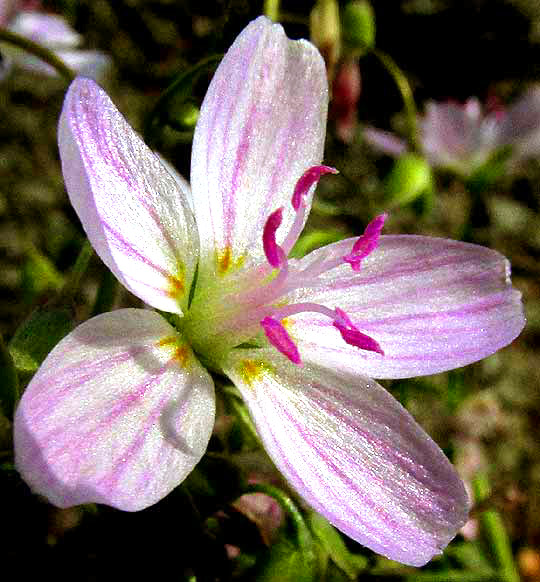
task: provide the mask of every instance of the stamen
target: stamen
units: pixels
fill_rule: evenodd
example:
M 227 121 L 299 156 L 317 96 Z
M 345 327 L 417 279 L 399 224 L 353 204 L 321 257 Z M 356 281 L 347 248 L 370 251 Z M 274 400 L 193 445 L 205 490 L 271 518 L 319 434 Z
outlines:
M 301 358 L 297 347 L 283 325 L 278 321 L 270 317 L 265 317 L 260 323 L 264 331 L 267 338 L 274 347 L 296 365 L 301 365 Z
M 378 342 L 369 336 L 359 331 L 344 311 L 337 307 L 335 310 L 337 316 L 333 324 L 340 332 L 341 335 L 345 342 L 349 344 L 364 350 L 371 351 L 384 355 L 384 352 Z
M 276 232 L 281 224 L 283 216 L 283 209 L 279 208 L 269 216 L 264 227 L 263 234 L 263 246 L 266 257 L 271 266 L 276 268 L 280 267 L 286 258 L 285 254 L 276 241 Z
M 337 174 L 338 170 L 328 166 L 320 165 L 318 166 L 314 166 L 308 169 L 300 178 L 297 183 L 291 200 L 294 210 L 298 211 L 311 186 L 319 180 L 321 176 L 328 173 Z
M 311 187 L 319 180 L 321 176 L 328 173 L 337 174 L 338 172 L 336 169 L 328 166 L 321 165 L 311 167 L 301 176 L 296 185 L 291 201 L 293 207 L 296 212 L 296 216 L 289 232 L 282 245 L 284 252 L 288 255 L 294 244 L 298 238 L 304 226 L 306 210 L 305 198 Z
M 342 261 L 349 263 L 354 271 L 359 271 L 361 267 L 361 261 L 371 253 L 377 246 L 379 237 L 385 221 L 387 217 L 387 213 L 383 213 L 372 220 L 367 226 L 364 232 L 354 244 L 350 254 L 344 256 Z

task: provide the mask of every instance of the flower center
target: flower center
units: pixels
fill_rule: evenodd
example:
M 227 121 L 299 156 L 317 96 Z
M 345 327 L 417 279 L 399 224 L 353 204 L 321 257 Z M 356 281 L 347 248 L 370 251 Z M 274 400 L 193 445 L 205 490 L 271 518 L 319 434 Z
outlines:
M 194 317 L 187 316 L 189 333 L 196 351 L 216 362 L 224 352 L 246 342 L 261 347 L 264 343 L 264 338 L 291 361 L 298 365 L 302 364 L 300 351 L 286 328 L 286 319 L 302 312 L 315 312 L 329 318 L 341 336 L 341 340 L 360 349 L 385 354 L 377 341 L 360 331 L 347 314 L 337 306 L 331 307 L 312 302 L 289 303 L 286 298 L 295 289 L 316 285 L 323 274 L 347 263 L 353 271 L 359 271 L 363 261 L 376 247 L 387 214 L 381 214 L 369 223 L 364 232 L 354 243 L 349 252 L 340 256 L 330 254 L 322 255 L 304 268 L 290 268 L 288 256 L 303 228 L 308 207 L 306 200 L 309 189 L 325 174 L 338 172 L 333 168 L 321 165 L 309 168 L 297 182 L 291 201 L 295 216 L 289 231 L 280 246 L 276 240 L 276 233 L 283 220 L 283 208 L 279 208 L 270 214 L 265 224 L 262 235 L 262 243 L 268 266 L 257 273 L 260 283 L 245 289 L 236 289 L 228 294 L 219 293 L 219 305 L 217 295 L 213 293 L 199 299 Z

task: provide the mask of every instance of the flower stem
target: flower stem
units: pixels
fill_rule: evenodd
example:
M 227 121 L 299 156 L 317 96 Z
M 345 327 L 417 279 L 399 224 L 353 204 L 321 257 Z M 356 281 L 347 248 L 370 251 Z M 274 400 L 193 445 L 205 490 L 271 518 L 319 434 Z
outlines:
M 295 529 L 297 543 L 300 549 L 309 554 L 313 553 L 313 542 L 311 534 L 300 511 L 296 506 L 289 496 L 286 495 L 281 489 L 266 483 L 250 484 L 244 493 L 263 493 L 271 497 L 276 501 L 289 517 Z
M 264 0 L 263 14 L 267 17 L 274 22 L 279 22 L 280 4 L 280 0 Z
M 79 287 L 82 277 L 86 271 L 90 260 L 93 254 L 93 250 L 90 242 L 86 240 L 81 249 L 69 276 L 60 293 L 58 298 L 67 299 L 72 297 Z
M 417 110 L 410 84 L 405 74 L 396 63 L 389 55 L 378 49 L 373 49 L 372 52 L 391 75 L 401 95 L 406 113 L 408 128 L 409 140 L 412 147 L 415 151 L 419 151 L 419 146 L 417 136 Z
M 0 41 L 17 47 L 37 57 L 54 68 L 56 71 L 70 83 L 76 76 L 75 72 L 62 61 L 54 52 L 31 40 L 5 29 L 0 29 Z
M 500 579 L 505 582 L 520 582 L 520 578 L 513 557 L 510 541 L 503 522 L 500 513 L 494 509 L 487 509 L 481 513 L 479 517 L 481 525 L 484 531 L 495 559 Z M 477 503 L 481 503 L 487 500 L 491 493 L 491 488 L 487 475 L 480 472 L 473 481 L 473 486 L 475 498 Z
M 113 304 L 116 298 L 118 287 L 118 281 L 109 269 L 105 267 L 105 268 L 92 310 L 91 317 L 111 310 Z

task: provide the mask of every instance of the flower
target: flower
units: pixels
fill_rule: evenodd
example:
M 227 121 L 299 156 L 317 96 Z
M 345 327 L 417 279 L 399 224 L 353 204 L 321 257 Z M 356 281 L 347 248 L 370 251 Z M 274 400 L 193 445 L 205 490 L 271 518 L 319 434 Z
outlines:
M 439 372 L 480 359 L 512 341 L 524 326 L 519 292 L 510 286 L 508 261 L 494 251 L 470 244 L 417 236 L 380 236 L 385 216 L 375 218 L 360 237 L 332 244 L 297 260 L 286 258 L 304 225 L 317 179 L 334 170 L 321 165 L 328 99 L 324 62 L 308 41 L 289 41 L 281 28 L 261 16 L 242 32 L 225 56 L 208 89 L 194 135 L 190 194 L 185 181 L 174 177 L 128 125 L 107 96 L 92 80 L 77 78 L 67 92 L 59 124 L 59 145 L 66 189 L 95 251 L 124 285 L 150 306 L 171 315 L 144 309 L 120 309 L 83 322 L 54 348 L 29 384 L 15 414 L 16 465 L 31 488 L 61 508 L 93 501 L 132 512 L 156 503 L 180 483 L 204 454 L 215 419 L 214 385 L 208 370 L 228 376 L 242 393 L 266 450 L 280 470 L 305 500 L 344 533 L 387 557 L 417 566 L 439 553 L 466 521 L 469 502 L 461 480 L 439 448 L 390 394 L 368 377 L 399 378 Z
M 508 148 L 511 161 L 515 163 L 523 159 L 540 155 L 540 87 L 534 87 L 506 110 L 499 107 L 485 114 L 479 101 L 475 98 L 471 98 L 462 105 L 454 102 L 438 103 L 433 101 L 428 103 L 424 117 L 420 118 L 420 141 L 422 149 L 428 160 L 433 166 L 445 168 L 468 177 L 490 161 L 499 152 Z M 367 127 L 364 134 L 366 141 L 378 149 L 393 156 L 401 155 L 407 148 L 406 143 L 390 133 Z
M 93 50 L 83 50 L 78 48 L 82 41 L 82 37 L 61 16 L 44 13 L 35 9 L 23 10 L 25 4 L 14 0 L 0 0 L 0 25 L 51 50 L 70 67 L 79 74 L 102 80 L 111 63 L 110 58 L 102 52 Z M 14 47 L 2 46 L 2 54 L 8 62 L 5 72 L 9 69 L 9 65 L 15 64 L 27 70 L 52 76 L 58 75 L 56 70 L 36 57 Z

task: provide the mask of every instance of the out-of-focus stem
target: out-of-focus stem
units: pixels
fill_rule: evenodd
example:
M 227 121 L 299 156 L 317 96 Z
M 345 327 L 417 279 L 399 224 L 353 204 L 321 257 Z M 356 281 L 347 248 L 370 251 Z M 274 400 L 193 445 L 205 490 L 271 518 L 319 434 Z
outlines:
M 70 83 L 76 76 L 75 72 L 69 67 L 52 51 L 22 36 L 5 29 L 0 29 L 0 42 L 4 42 L 17 47 L 37 57 L 54 68 L 56 71 Z
M 515 564 L 509 539 L 502 519 L 498 511 L 494 509 L 487 509 L 479 515 L 480 523 L 487 539 L 491 550 L 496 561 L 496 565 L 500 579 L 505 582 L 520 582 L 520 577 Z M 479 473 L 473 481 L 473 486 L 476 502 L 479 503 L 486 501 L 489 497 L 491 493 L 490 483 L 486 474 Z
M 376 56 L 392 77 L 401 95 L 403 101 L 407 119 L 409 141 L 414 150 L 419 151 L 419 146 L 417 136 L 417 110 L 410 84 L 405 74 L 396 63 L 389 55 L 378 49 L 372 49 L 372 54 Z
M 280 0 L 264 0 L 263 14 L 265 15 L 274 22 L 278 22 L 279 18 L 280 6 Z
M 69 276 L 60 293 L 58 298 L 65 299 L 71 298 L 77 290 L 80 284 L 82 277 L 86 271 L 90 260 L 93 254 L 93 250 L 90 242 L 86 240 L 81 249 Z

